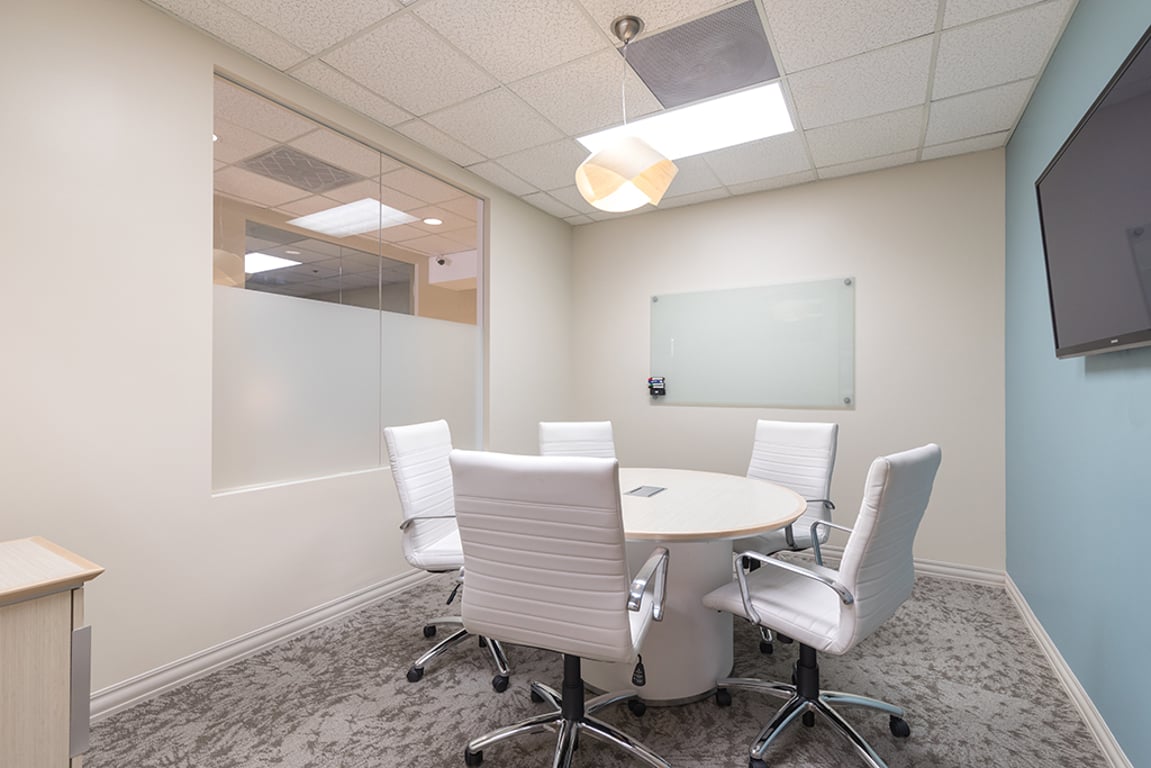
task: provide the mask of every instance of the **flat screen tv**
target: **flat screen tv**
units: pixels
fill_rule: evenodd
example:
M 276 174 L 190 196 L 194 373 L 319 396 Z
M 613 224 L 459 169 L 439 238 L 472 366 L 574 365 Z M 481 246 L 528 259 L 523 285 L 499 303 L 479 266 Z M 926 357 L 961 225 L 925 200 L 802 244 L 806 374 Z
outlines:
M 1150 27 L 1036 182 L 1042 236 L 1057 357 L 1063 358 L 1151 345 L 1151 42 Z

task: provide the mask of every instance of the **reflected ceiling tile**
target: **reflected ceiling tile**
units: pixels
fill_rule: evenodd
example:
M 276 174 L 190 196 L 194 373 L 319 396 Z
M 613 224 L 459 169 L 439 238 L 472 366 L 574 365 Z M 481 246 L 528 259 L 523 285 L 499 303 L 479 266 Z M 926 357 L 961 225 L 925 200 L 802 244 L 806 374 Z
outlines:
M 562 136 L 558 130 L 511 92 L 501 88 L 486 93 L 462 103 L 428 115 L 426 119 L 442 131 L 490 158 L 498 157 L 552 141 Z
M 521 195 L 532 191 L 537 188 L 519 178 L 502 166 L 495 162 L 489 161 L 469 166 L 468 170 L 501 188 L 513 195 Z
M 307 0 L 224 0 L 229 6 L 300 47 L 314 54 L 359 31 L 368 27 L 398 10 L 400 6 L 391 0 L 344 0 L 318 3 Z
M 478 64 L 503 82 L 514 81 L 587 54 L 611 44 L 573 0 L 438 0 L 429 0 L 413 8 L 414 12 Z
M 352 203 L 367 198 L 380 200 L 380 185 L 378 181 L 373 179 L 368 179 L 326 191 L 325 195 L 338 201 L 342 204 Z
M 1004 146 L 1010 135 L 1009 130 L 968 139 L 925 147 L 922 152 L 922 159 L 926 160 L 985 150 Z
M 294 187 L 236 167 L 231 166 L 214 173 L 214 187 L 217 192 L 251 201 L 263 207 L 276 207 L 291 201 L 306 197 L 307 193 Z
M 588 151 L 573 139 L 572 138 L 519 152 L 500 158 L 499 162 L 514 174 L 540 189 L 546 190 L 560 188 L 574 184 L 575 170 L 589 155 Z
M 844 2 L 840 0 L 762 0 L 774 39 L 777 56 L 785 72 L 791 73 L 880 48 L 934 32 L 940 0 L 868 0 L 864 2 Z
M 340 102 L 386 125 L 391 126 L 410 119 L 411 114 L 352 80 L 321 61 L 312 61 L 290 71 L 292 76 Z
M 911 108 L 807 131 L 808 142 L 815 165 L 820 168 L 874 157 L 883 156 L 915 148 L 919 143 L 922 131 L 925 109 L 917 105 Z
M 223 4 L 202 0 L 153 0 L 155 4 L 170 11 L 174 14 L 255 58 L 265 62 L 282 71 L 306 59 L 308 54 L 250 19 Z
M 409 13 L 392 16 L 375 29 L 324 55 L 323 59 L 336 69 L 375 93 L 379 94 L 416 115 L 422 115 L 479 94 L 499 84 Z
M 372 177 L 380 174 L 381 156 L 378 151 L 358 142 L 326 129 L 322 129 L 306 135 L 292 142 L 292 146 L 324 161 L 361 176 Z
M 472 222 L 478 221 L 480 210 L 480 200 L 469 195 L 462 195 L 456 199 L 448 200 L 437 203 L 438 206 L 450 211 L 465 220 Z
M 613 49 L 589 56 L 512 84 L 511 88 L 536 110 L 569 135 L 579 135 L 614 126 L 623 122 L 621 86 L 625 86 L 628 118 L 632 120 L 663 108 L 641 80 L 632 72 L 624 79 L 624 63 L 621 56 Z
M 305 198 L 277 206 L 276 210 L 280 211 L 294 218 L 308 215 L 337 206 L 340 202 L 325 197 L 315 196 Z
M 484 160 L 483 156 L 444 133 L 437 128 L 421 120 L 413 120 L 396 126 L 396 130 L 422 145 L 429 148 L 457 164 L 464 166 Z
M 213 130 L 218 139 L 213 145 L 214 159 L 226 163 L 233 163 L 271 148 L 278 143 L 274 140 L 260 135 L 218 117 L 214 122 Z
M 796 73 L 788 79 L 798 116 L 804 128 L 814 128 L 892 111 L 923 103 L 926 98 L 933 50 L 933 38 L 926 36 L 917 39 Z
M 1058 0 L 977 23 L 944 31 L 940 39 L 932 98 L 938 99 L 1039 75 L 1058 37 L 1068 13 L 1072 0 Z
M 1025 106 L 1035 81 L 1025 80 L 1019 82 L 938 101 L 932 102 L 925 143 L 929 145 L 942 144 L 1010 129 L 1015 123 Z
M 722 183 L 728 186 L 776 176 L 784 176 L 807 170 L 811 167 L 802 137 L 798 132 L 771 137 L 709 153 L 703 157 Z
M 439 254 L 450 253 L 460 250 L 460 243 L 452 239 L 436 235 L 426 235 L 422 237 L 405 241 L 402 247 L 430 254 L 435 253 Z
M 428 203 L 437 203 L 455 198 L 460 195 L 460 190 L 426 174 L 411 168 L 402 168 L 382 175 L 381 181 L 384 186 L 394 189 Z
M 214 82 L 214 104 L 215 116 L 256 133 L 282 143 L 290 141 L 319 128 L 317 123 L 248 90 L 235 85 L 221 78 L 216 78 Z
M 916 149 L 875 158 L 819 168 L 817 172 L 821 179 L 827 179 L 878 170 L 915 162 L 918 154 Z

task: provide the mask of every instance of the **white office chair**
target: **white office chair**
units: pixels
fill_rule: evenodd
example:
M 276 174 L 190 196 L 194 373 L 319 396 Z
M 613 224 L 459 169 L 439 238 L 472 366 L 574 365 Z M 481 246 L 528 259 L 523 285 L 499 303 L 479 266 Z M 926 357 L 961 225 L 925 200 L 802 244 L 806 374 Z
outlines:
M 842 734 L 872 768 L 887 768 L 875 751 L 831 705 L 858 705 L 888 713 L 892 735 L 906 738 L 910 733 L 902 708 L 864 696 L 821 690 L 816 652 L 844 655 L 881 626 L 912 593 L 914 574 L 912 547 L 916 531 L 927 506 L 941 457 L 939 446 L 930 444 L 876 459 L 870 467 L 855 530 L 821 521 L 812 524 L 850 531 L 838 570 L 823 566 L 816 535 L 811 536 L 817 564 L 796 564 L 749 551 L 742 555 L 757 559 L 766 566 L 749 573 L 737 568 L 737 580 L 706 595 L 703 604 L 786 634 L 801 644 L 792 684 L 768 682 L 749 678 L 728 678 L 717 681 L 717 704 L 730 704 L 730 689 L 751 689 L 788 699 L 750 746 L 749 767 L 763 768 L 766 750 L 788 724 L 801 715 L 805 725 L 812 726 L 817 712 Z
M 830 487 L 836 452 L 838 427 L 836 423 L 775 421 L 757 420 L 752 453 L 746 476 L 766 480 L 786 487 L 798 493 L 808 501 L 807 511 L 797 521 L 783 529 L 735 540 L 732 547 L 736 553 L 751 549 L 764 555 L 783 551 L 799 551 L 811 548 L 811 524 L 817 520 L 829 521 L 834 505 L 830 499 Z M 769 654 L 773 652 L 772 634 L 763 628 L 760 651 Z M 757 561 L 751 560 L 739 564 L 752 569 L 759 567 Z M 820 543 L 827 541 L 827 529 L 820 529 Z M 789 638 L 781 637 L 780 641 L 789 642 Z
M 625 700 L 637 716 L 645 709 L 633 690 L 605 694 L 585 701 L 580 659 L 634 664 L 650 621 L 661 619 L 668 553 L 663 547 L 656 550 L 629 584 L 616 460 L 604 458 L 514 455 L 456 450 L 451 455 L 458 520 L 467 573 L 467 598 L 462 605 L 464 625 L 473 632 L 504 641 L 560 652 L 564 662 L 562 693 L 537 682 L 531 682 L 532 701 L 550 703 L 551 711 L 472 739 L 465 748 L 465 765 L 480 766 L 485 748 L 512 737 L 547 730 L 558 733 L 552 767 L 569 767 L 581 732 L 618 747 L 653 766 L 667 768 L 667 762 L 593 714 L 611 704 Z M 643 685 L 642 665 L 637 663 L 633 684 Z
M 434 573 L 462 570 L 463 554 L 455 518 L 451 470 L 448 458 L 452 449 L 450 431 L 446 421 L 440 421 L 385 428 L 384 432 L 392 472 L 404 518 L 401 524 L 403 555 L 413 567 Z M 406 675 L 410 682 L 420 681 L 427 664 L 468 637 L 460 616 L 443 616 L 430 619 L 423 629 L 424 637 L 435 637 L 438 624 L 458 627 L 455 631 L 418 658 Z M 507 690 L 509 671 L 502 647 L 496 642 L 484 641 L 498 670 L 491 683 L 497 692 Z M 458 583 L 449 598 L 449 604 L 460 587 Z
M 611 421 L 586 421 L 582 422 L 539 422 L 539 455 L 584 456 L 610 458 L 616 458 L 612 426 Z

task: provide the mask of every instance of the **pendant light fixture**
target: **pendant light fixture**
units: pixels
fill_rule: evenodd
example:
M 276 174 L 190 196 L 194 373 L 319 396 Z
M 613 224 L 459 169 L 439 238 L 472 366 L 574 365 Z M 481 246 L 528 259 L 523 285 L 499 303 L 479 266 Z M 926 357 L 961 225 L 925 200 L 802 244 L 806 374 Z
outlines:
M 658 205 L 677 173 L 675 164 L 642 139 L 633 135 L 623 135 L 592 154 L 577 167 L 575 175 L 577 187 L 585 200 L 594 207 L 609 212 L 624 212 L 634 210 L 646 204 Z M 627 124 L 626 94 L 627 58 L 627 45 L 642 31 L 643 23 L 638 17 L 625 15 L 614 20 L 611 25 L 612 33 L 623 42 L 624 78 L 621 87 L 621 98 L 624 126 Z

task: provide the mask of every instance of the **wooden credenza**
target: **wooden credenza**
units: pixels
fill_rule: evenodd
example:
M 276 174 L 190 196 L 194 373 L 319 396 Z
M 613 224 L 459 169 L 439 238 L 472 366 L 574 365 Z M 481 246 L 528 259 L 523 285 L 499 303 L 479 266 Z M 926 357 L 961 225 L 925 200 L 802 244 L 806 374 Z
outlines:
M 0 542 L 0 766 L 27 768 L 81 768 L 81 753 L 87 748 L 90 689 L 91 634 L 83 622 L 83 585 L 103 572 L 103 568 L 40 537 Z

